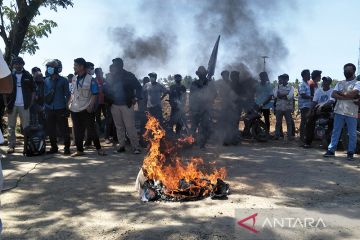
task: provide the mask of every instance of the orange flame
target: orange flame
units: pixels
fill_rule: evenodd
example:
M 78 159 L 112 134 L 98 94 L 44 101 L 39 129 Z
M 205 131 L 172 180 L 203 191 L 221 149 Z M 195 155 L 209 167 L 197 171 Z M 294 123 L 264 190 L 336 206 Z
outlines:
M 165 140 L 165 130 L 160 125 L 157 119 L 148 114 L 148 120 L 145 127 L 146 131 L 144 137 L 149 143 L 149 149 L 147 154 L 144 159 L 142 168 L 146 177 L 155 181 L 160 181 L 164 186 L 166 190 L 166 194 L 171 195 L 181 194 L 182 191 L 187 190 L 193 195 L 207 196 L 212 189 L 212 184 L 216 184 L 218 178 L 223 180 L 226 176 L 226 168 L 214 169 L 212 173 L 208 174 L 203 170 L 204 162 L 202 158 L 198 157 L 192 157 L 190 161 L 186 164 L 182 162 L 180 157 L 178 154 L 178 150 L 187 144 L 193 144 L 195 139 L 191 136 L 177 140 L 175 144 Z M 188 183 L 192 183 L 191 186 L 179 187 L 179 180 L 184 180 Z

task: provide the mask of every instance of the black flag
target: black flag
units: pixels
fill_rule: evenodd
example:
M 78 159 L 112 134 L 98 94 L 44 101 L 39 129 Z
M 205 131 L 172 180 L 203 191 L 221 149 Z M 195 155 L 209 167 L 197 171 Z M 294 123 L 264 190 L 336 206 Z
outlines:
M 208 67 L 207 72 L 208 70 L 208 77 L 209 81 L 214 74 L 216 65 L 218 50 L 220 38 L 220 35 L 219 35 L 215 44 L 212 52 L 208 63 Z

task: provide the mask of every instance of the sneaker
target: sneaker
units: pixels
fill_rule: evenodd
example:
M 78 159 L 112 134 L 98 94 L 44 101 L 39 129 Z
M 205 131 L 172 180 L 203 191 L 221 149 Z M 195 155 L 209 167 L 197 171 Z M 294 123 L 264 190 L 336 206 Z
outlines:
M 116 153 L 122 153 L 126 151 L 125 147 L 120 147 L 119 149 L 114 152 Z
M 71 153 L 69 148 L 64 148 L 64 155 L 70 155 Z
M 105 144 L 111 144 L 113 142 L 109 139 L 106 139 L 105 142 Z
M 75 153 L 71 154 L 71 157 L 77 157 L 85 155 L 85 153 L 84 152 L 76 151 Z
M 13 147 L 9 147 L 7 151 L 7 154 L 12 154 L 16 151 L 15 150 Z
M 50 150 L 45 153 L 48 154 L 54 154 L 58 153 L 58 149 L 56 148 L 50 148 Z
M 354 161 L 354 154 L 350 152 L 351 153 L 347 153 L 347 160 L 350 161 Z
M 327 150 L 325 154 L 324 153 L 323 157 L 334 157 L 335 155 L 335 153 L 329 150 Z
M 140 154 L 141 152 L 141 150 L 140 149 L 136 149 L 132 152 L 135 154 Z

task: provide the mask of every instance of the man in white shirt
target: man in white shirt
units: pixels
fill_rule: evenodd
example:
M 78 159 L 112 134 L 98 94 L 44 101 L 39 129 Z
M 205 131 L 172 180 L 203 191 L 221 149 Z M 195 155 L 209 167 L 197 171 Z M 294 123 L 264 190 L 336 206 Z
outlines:
M 347 158 L 350 162 L 354 160 L 353 156 L 356 148 L 357 136 L 356 131 L 359 106 L 354 101 L 359 98 L 360 84 L 355 77 L 356 68 L 354 64 L 349 63 L 344 65 L 344 75 L 346 79 L 340 82 L 336 85 L 331 96 L 337 100 L 334 111 L 334 126 L 331 139 L 331 143 L 329 144 L 327 152 L 324 155 L 324 157 L 328 157 L 335 156 L 335 151 L 337 147 L 338 141 L 345 123 L 346 123 L 349 140 Z
M 305 144 L 302 146 L 305 148 L 310 148 L 314 137 L 315 126 L 316 120 L 318 116 L 316 114 L 317 110 L 323 111 L 323 109 L 327 108 L 331 109 L 333 104 L 335 103 L 335 99 L 331 97 L 333 90 L 334 89 L 330 87 L 333 80 L 329 77 L 323 77 L 322 88 L 318 88 L 315 92 L 312 105 L 314 105 L 313 106 L 312 110 L 307 119 L 306 126 Z M 329 131 L 333 130 L 332 129 L 332 124 L 329 124 Z
M 322 84 L 322 88 L 318 88 L 315 92 L 313 99 L 313 105 L 322 104 L 331 101 L 335 102 L 335 100 L 336 99 L 332 98 L 333 88 L 331 88 L 332 79 L 329 77 L 323 77 L 322 80 L 323 80 Z
M 150 82 L 145 85 L 143 89 L 143 93 L 147 104 L 147 108 L 150 114 L 156 118 L 160 123 L 163 123 L 162 101 L 162 100 L 169 92 L 166 88 L 166 87 L 161 84 L 157 82 L 157 74 L 153 72 L 148 74 L 149 78 L 150 78 Z
M 29 72 L 24 69 L 25 61 L 20 57 L 16 57 L 12 60 L 12 64 L 14 68 L 13 79 L 13 90 L 8 99 L 8 103 L 7 107 L 8 111 L 8 128 L 9 134 L 8 138 L 9 144 L 8 154 L 14 153 L 15 146 L 16 140 L 15 129 L 17 121 L 17 117 L 20 117 L 22 127 L 25 128 L 30 124 L 30 108 L 32 104 L 35 97 L 35 84 L 32 76 Z
M 293 122 L 292 118 L 292 114 L 294 106 L 293 104 L 294 94 L 294 89 L 292 86 L 288 85 L 289 77 L 287 74 L 283 74 L 278 77 L 279 85 L 275 88 L 274 92 L 274 96 L 276 100 L 276 108 L 275 112 L 276 116 L 276 125 L 275 138 L 277 141 L 280 137 L 281 133 L 282 120 L 284 116 L 286 120 L 287 128 L 288 140 L 293 140 L 292 131 L 292 126 Z

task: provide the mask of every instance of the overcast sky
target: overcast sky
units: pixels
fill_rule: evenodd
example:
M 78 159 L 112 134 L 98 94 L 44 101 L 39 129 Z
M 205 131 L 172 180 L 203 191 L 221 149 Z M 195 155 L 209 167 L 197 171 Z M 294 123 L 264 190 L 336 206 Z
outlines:
M 113 57 L 122 57 L 121 52 L 111 35 L 111 29 L 115 27 L 132 26 L 138 35 L 142 36 L 159 27 L 158 22 L 165 25 L 172 18 L 177 18 L 176 32 L 177 38 L 177 47 L 167 64 L 161 64 L 150 69 L 138 68 L 135 73 L 141 79 L 146 73 L 154 71 L 159 73 L 161 77 L 177 73 L 193 75 L 199 65 L 207 65 L 207 62 L 199 62 L 194 57 L 194 43 L 198 40 L 193 38 L 194 24 L 192 11 L 197 11 L 188 0 L 170 0 L 166 2 L 173 2 L 173 9 L 167 12 L 162 9 L 160 4 L 158 11 L 149 15 L 146 8 L 147 4 L 152 4 L 152 0 L 124 0 L 120 1 L 112 0 L 96 0 L 92 1 L 76 0 L 73 8 L 65 10 L 61 9 L 56 13 L 47 9 L 41 9 L 41 14 L 36 20 L 52 19 L 58 23 L 58 27 L 54 29 L 49 38 L 39 39 L 40 50 L 33 56 L 25 54 L 26 68 L 30 70 L 32 66 L 39 66 L 44 70 L 44 62 L 48 59 L 57 58 L 62 60 L 64 68 L 63 75 L 73 72 L 73 58 L 82 57 L 107 71 Z M 261 19 L 268 19 L 266 26 L 277 32 L 284 42 L 289 52 L 280 65 L 270 70 L 272 80 L 277 76 L 285 72 L 289 74 L 291 79 L 300 78 L 300 70 L 307 68 L 311 70 L 318 69 L 323 71 L 323 75 L 327 75 L 337 79 L 343 78 L 342 69 L 343 65 L 348 62 L 358 63 L 360 33 L 359 18 L 360 0 L 327 0 L 299 1 L 293 0 L 293 8 L 280 9 L 275 16 L 261 16 Z M 235 49 L 228 49 L 220 43 L 218 65 L 215 74 L 216 79 L 220 77 L 224 57 L 230 54 Z M 262 61 L 260 56 L 267 53 L 260 53 L 255 57 Z M 210 56 L 212 46 L 209 46 L 208 55 Z M 127 59 L 124 59 L 126 69 Z M 4 46 L 1 41 L 0 48 Z M 269 61 L 271 67 L 271 55 Z

